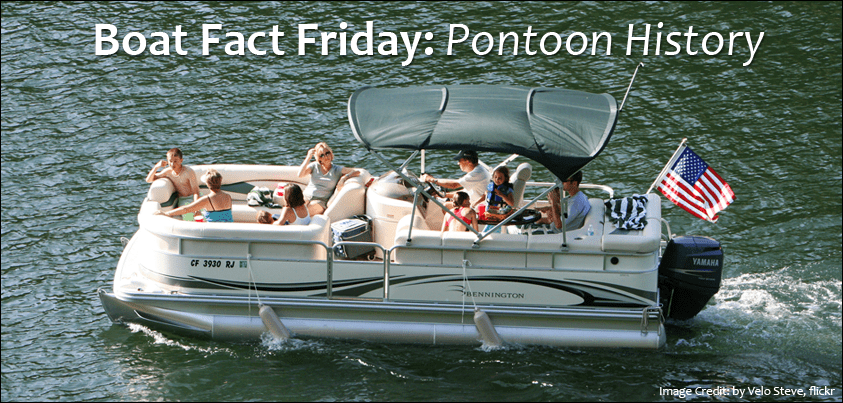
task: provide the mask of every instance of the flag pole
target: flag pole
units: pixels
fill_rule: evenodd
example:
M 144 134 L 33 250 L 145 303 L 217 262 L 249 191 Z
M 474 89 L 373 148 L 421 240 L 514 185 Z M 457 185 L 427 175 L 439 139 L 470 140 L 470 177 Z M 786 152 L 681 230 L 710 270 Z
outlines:
M 680 151 L 686 142 L 688 138 L 683 138 L 679 146 L 665 166 L 662 170 L 659 175 L 651 186 L 645 194 L 649 194 L 659 181 L 661 181 L 663 177 L 669 168 L 675 161 Z

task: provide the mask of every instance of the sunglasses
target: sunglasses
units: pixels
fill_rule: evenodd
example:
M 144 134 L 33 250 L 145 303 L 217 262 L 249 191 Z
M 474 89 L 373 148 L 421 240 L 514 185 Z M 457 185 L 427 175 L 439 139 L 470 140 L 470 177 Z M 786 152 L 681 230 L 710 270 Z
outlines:
M 319 158 L 322 158 L 328 155 L 330 155 L 333 153 L 330 151 L 326 151 L 326 152 L 319 155 Z

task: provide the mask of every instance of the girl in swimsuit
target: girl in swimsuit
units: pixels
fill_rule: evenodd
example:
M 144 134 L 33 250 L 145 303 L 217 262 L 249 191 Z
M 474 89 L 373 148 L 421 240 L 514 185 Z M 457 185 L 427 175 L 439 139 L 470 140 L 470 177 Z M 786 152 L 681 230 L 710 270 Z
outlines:
M 272 224 L 275 225 L 285 225 L 289 224 L 302 225 L 308 225 L 311 221 L 311 215 L 305 202 L 302 190 L 297 184 L 288 184 L 284 189 L 284 198 L 287 205 L 281 211 L 279 219 Z
M 469 195 L 465 192 L 460 191 L 456 193 L 454 201 L 456 207 L 453 210 L 456 216 L 460 218 L 463 222 L 457 222 L 451 214 L 446 214 L 443 220 L 441 232 L 447 231 L 468 231 L 467 225 L 471 225 L 477 232 L 478 228 L 477 215 L 475 211 L 471 209 Z
M 232 200 L 228 194 L 221 190 L 222 177 L 220 173 L 214 169 L 210 169 L 202 176 L 201 180 L 206 183 L 210 191 L 208 195 L 202 196 L 192 203 L 185 206 L 174 209 L 168 212 L 157 211 L 153 214 L 162 214 L 171 217 L 188 213 L 192 213 L 204 209 L 203 215 L 206 222 L 233 222 L 233 217 L 231 212 Z

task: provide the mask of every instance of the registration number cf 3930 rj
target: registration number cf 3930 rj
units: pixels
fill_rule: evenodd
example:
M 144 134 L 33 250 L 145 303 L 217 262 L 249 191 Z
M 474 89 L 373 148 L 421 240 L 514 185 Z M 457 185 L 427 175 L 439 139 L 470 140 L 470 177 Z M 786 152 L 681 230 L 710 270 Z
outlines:
M 234 268 L 236 261 L 224 260 L 218 260 L 198 259 L 194 259 L 190 263 L 191 267 L 201 267 L 216 268 L 221 267 L 230 268 Z

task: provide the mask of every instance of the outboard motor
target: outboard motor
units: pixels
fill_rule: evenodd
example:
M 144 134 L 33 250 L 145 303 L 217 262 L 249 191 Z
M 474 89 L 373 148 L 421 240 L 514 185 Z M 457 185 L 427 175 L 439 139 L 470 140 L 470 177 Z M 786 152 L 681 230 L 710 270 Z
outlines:
M 660 291 L 660 301 L 667 317 L 679 320 L 684 320 L 692 318 L 703 309 L 712 296 L 718 292 L 720 286 L 723 263 L 723 254 L 720 243 L 712 238 L 696 236 L 680 236 L 670 240 L 665 250 L 659 266 L 659 276 L 658 284 Z

